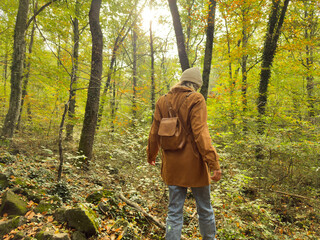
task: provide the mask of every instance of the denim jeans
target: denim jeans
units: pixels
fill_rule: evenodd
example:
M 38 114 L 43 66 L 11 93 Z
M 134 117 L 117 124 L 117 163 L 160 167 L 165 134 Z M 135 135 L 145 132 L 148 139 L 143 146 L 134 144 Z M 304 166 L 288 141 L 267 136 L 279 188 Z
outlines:
M 183 224 L 183 208 L 187 192 L 187 187 L 169 186 L 169 198 L 168 215 L 166 225 L 166 240 L 181 240 L 181 232 Z M 197 210 L 199 221 L 200 232 L 203 240 L 215 240 L 216 229 L 215 220 L 213 209 L 211 205 L 210 196 L 210 186 L 206 186 L 202 187 L 192 187 L 191 189 L 194 197 L 196 201 Z

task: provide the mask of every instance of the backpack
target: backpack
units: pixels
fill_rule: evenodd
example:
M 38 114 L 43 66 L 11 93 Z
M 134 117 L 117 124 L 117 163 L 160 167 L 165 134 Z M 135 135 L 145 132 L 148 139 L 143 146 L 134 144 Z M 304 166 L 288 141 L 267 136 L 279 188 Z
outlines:
M 163 150 L 177 150 L 182 149 L 185 145 L 188 134 L 189 134 L 179 118 L 179 112 L 180 108 L 187 97 L 191 95 L 194 92 L 191 92 L 186 95 L 178 106 L 178 107 L 177 111 L 174 110 L 171 105 L 169 106 L 167 99 L 167 95 L 164 96 L 165 98 L 166 103 L 168 112 L 168 118 L 162 118 L 160 122 L 158 133 L 160 137 L 160 145 Z

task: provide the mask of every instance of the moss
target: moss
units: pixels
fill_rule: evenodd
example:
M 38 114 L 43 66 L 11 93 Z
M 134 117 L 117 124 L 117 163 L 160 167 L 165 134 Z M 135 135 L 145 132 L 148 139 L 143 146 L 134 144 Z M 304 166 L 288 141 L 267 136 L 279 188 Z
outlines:
M 2 214 L 6 213 L 9 215 L 24 215 L 27 211 L 27 203 L 23 201 L 20 197 L 9 190 L 4 194 L 4 195 L 2 199 L 2 205 L 0 209 L 0 214 Z
M 90 236 L 94 235 L 98 233 L 99 226 L 97 218 L 94 212 L 94 211 L 89 208 L 88 208 L 83 204 L 79 204 L 79 208 L 69 209 L 67 210 L 65 215 L 69 226 L 74 228 L 84 233 L 88 236 Z
M 99 227 L 99 222 L 96 214 L 92 209 L 87 207 L 83 204 L 80 203 L 79 206 L 86 214 L 94 225 L 95 228 L 98 233 Z

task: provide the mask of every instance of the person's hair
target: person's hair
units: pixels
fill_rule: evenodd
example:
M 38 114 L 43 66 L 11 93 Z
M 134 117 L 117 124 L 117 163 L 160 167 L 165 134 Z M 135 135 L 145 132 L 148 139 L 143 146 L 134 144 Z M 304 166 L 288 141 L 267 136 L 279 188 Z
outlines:
M 180 83 L 181 86 L 185 86 L 191 88 L 195 91 L 197 91 L 199 88 L 199 86 L 195 83 L 187 81 L 184 81 Z

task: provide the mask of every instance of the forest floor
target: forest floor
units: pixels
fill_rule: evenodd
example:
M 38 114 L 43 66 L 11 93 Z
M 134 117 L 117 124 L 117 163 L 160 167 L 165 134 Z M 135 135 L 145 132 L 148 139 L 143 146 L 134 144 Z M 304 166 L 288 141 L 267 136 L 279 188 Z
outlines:
M 49 141 L 44 144 L 40 139 L 32 139 L 24 140 L 18 138 L 11 142 L 2 141 L 0 147 L 0 171 L 9 176 L 10 182 L 10 188 L 18 187 L 41 193 L 41 202 L 46 201 L 58 207 L 65 206 L 74 206 L 79 203 L 88 203 L 88 197 L 98 192 L 109 192 L 101 198 L 88 204 L 96 213 L 99 219 L 100 233 L 89 239 L 164 239 L 164 230 L 152 222 L 139 210 L 130 206 L 118 197 L 120 193 L 156 219 L 161 224 L 165 223 L 168 198 L 168 192 L 160 177 L 160 163 L 155 167 L 149 166 L 144 159 L 110 159 L 107 154 L 97 155 L 90 165 L 89 170 L 83 171 L 79 165 L 74 149 L 71 145 L 65 150 L 65 159 L 62 183 L 57 183 L 57 169 L 59 164 L 58 153 L 56 149 L 56 142 Z M 212 184 L 212 201 L 215 212 L 218 232 L 216 238 L 220 240 L 245 239 L 293 239 L 297 240 L 312 239 L 320 239 L 320 195 L 314 196 L 301 195 L 287 192 L 283 189 L 264 190 L 257 187 L 255 181 L 230 163 L 224 162 L 223 178 L 220 182 Z M 56 232 L 65 232 L 71 234 L 74 230 L 63 224 L 57 222 L 53 217 L 53 211 L 34 212 L 38 203 L 28 199 L 28 206 L 29 210 L 26 215 L 27 222 L 18 228 L 11 231 L 4 239 L 14 239 L 16 232 L 21 232 L 32 239 L 39 230 L 50 230 Z M 184 239 L 201 239 L 198 229 L 198 224 L 195 204 L 192 194 L 188 192 L 185 206 L 183 234 Z M 108 206 L 108 211 L 102 211 L 97 205 L 102 201 Z M 128 227 L 118 226 L 118 220 L 127 221 Z M 0 222 L 7 220 L 7 216 L 1 216 Z M 54 200 L 53 196 L 58 196 L 59 201 Z M 2 190 L 1 195 L 6 191 Z

